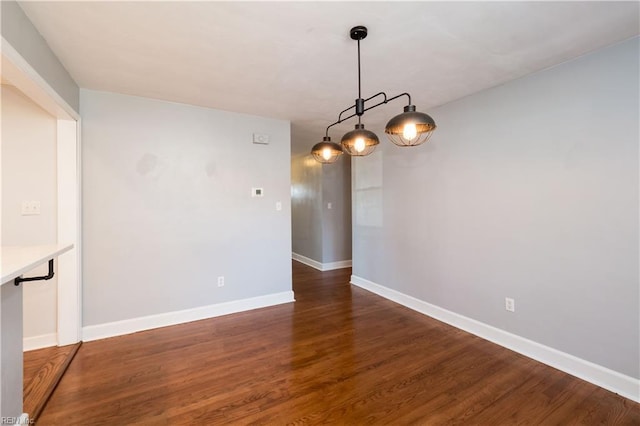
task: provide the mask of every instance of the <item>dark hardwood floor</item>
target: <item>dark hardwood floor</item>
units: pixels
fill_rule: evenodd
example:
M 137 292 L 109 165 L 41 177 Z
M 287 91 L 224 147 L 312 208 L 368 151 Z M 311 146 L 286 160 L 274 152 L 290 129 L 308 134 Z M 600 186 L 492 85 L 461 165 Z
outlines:
M 24 353 L 23 384 L 23 411 L 29 414 L 31 419 L 36 420 L 73 359 L 81 343 L 59 347 L 50 347 L 42 349 L 30 351 Z
M 294 287 L 297 302 L 293 303 L 83 344 L 41 415 L 39 425 L 319 424 L 475 424 L 479 425 L 526 424 L 538 425 L 599 424 L 640 425 L 640 405 L 610 392 L 349 285 L 350 268 L 322 273 L 293 261 Z

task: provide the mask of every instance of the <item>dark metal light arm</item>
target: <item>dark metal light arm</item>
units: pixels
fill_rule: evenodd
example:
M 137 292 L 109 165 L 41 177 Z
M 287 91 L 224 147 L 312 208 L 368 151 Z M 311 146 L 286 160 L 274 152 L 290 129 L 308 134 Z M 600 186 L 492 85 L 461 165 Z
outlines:
M 411 104 L 411 95 L 405 92 L 390 98 L 387 98 L 387 94 L 384 92 L 380 92 L 366 99 L 357 99 L 355 104 L 345 109 L 339 113 L 338 120 L 327 127 L 325 135 L 328 136 L 328 132 L 329 128 L 333 126 L 341 123 L 347 120 L 356 116 L 361 116 L 365 112 L 404 96 L 407 96 L 409 105 Z M 364 108 L 364 104 L 369 101 L 381 95 L 384 97 L 384 100 L 372 106 Z M 342 114 L 356 107 L 356 112 L 347 117 L 342 118 Z M 359 115 L 358 106 L 358 101 L 361 101 L 363 108 L 361 113 Z
M 338 122 L 343 121 L 342 118 L 342 114 L 356 107 L 356 105 L 355 104 L 345 109 L 339 113 Z M 355 116 L 355 113 L 354 114 Z
M 385 104 L 398 98 L 402 96 L 407 96 L 409 100 L 409 104 L 411 104 L 411 98 L 409 94 L 405 92 L 405 93 L 400 94 L 388 99 L 386 93 L 382 92 L 379 93 L 365 100 L 365 102 L 381 94 L 383 94 L 385 98 L 383 101 L 370 107 L 364 109 L 363 112 L 365 112 L 372 109 L 377 107 L 378 106 Z
M 327 126 L 325 135 L 328 136 L 328 130 L 333 126 L 341 123 L 345 121 L 358 115 L 359 114 L 354 113 L 353 114 L 349 116 L 344 118 L 340 118 L 335 122 Z M 354 106 L 353 106 L 349 108 L 341 113 L 341 114 L 350 109 L 354 108 Z
M 386 102 L 389 102 L 394 100 L 402 96 L 407 96 L 408 100 L 408 104 L 411 105 L 411 97 L 409 93 L 405 92 L 388 99 Z
M 339 120 L 329 125 L 326 129 L 325 136 L 328 136 L 328 132 L 330 128 L 340 123 L 344 120 Z M 346 118 L 345 120 L 351 117 L 355 116 L 355 114 L 354 114 L 351 116 Z
M 355 104 L 347 108 L 339 113 L 338 122 L 343 121 L 355 115 L 361 115 L 367 110 L 373 108 L 372 107 L 365 109 L 364 104 L 368 101 L 378 96 L 383 95 L 385 100 L 381 103 L 387 103 L 387 96 L 385 92 L 380 92 L 366 99 L 362 99 L 360 98 L 356 99 Z M 342 120 L 342 114 L 354 108 L 356 109 L 356 113 Z

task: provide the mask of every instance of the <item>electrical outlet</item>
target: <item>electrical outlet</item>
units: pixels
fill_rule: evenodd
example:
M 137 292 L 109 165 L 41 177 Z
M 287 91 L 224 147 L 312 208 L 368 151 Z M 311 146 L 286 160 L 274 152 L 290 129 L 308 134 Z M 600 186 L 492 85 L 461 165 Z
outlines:
M 217 280 L 217 283 L 218 287 L 223 287 L 225 283 L 224 282 L 224 276 L 219 276 Z
M 506 310 L 511 312 L 515 312 L 515 303 L 514 299 L 510 298 L 505 298 L 505 308 Z

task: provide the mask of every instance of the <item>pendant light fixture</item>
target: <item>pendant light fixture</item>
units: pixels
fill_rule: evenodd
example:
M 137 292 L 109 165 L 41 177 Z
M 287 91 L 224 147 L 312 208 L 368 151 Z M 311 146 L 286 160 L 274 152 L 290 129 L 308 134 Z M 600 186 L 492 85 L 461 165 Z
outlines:
M 338 120 L 327 127 L 323 141 L 313 146 L 311 153 L 316 160 L 325 164 L 335 162 L 342 153 L 346 152 L 352 156 L 365 156 L 371 154 L 379 143 L 379 139 L 373 132 L 366 130 L 361 122 L 361 118 L 364 112 L 404 96 L 408 98 L 408 104 L 404 108 L 404 112 L 391 119 L 386 125 L 385 132 L 390 140 L 395 144 L 402 147 L 419 145 L 427 141 L 436 127 L 434 120 L 428 115 L 417 111 L 415 106 L 411 104 L 411 96 L 406 92 L 387 99 L 386 92 L 380 92 L 366 99 L 361 98 L 361 89 L 360 41 L 367 37 L 368 29 L 363 26 L 355 26 L 350 31 L 350 37 L 357 41 L 358 63 L 358 96 L 354 105 L 340 112 Z M 342 137 L 341 146 L 331 141 L 328 132 L 329 128 L 356 116 L 358 117 L 358 124 L 355 125 L 355 129 L 347 133 Z M 368 107 L 364 104 L 378 97 L 377 103 Z M 343 118 L 343 114 L 355 109 L 351 115 Z
M 325 136 L 322 141 L 313 146 L 311 153 L 315 160 L 321 163 L 326 164 L 334 163 L 343 153 L 341 146 L 333 142 L 331 142 L 331 138 L 329 136 Z
M 353 156 L 365 156 L 371 153 L 379 143 L 378 137 L 371 131 L 365 129 L 363 124 L 359 123 L 355 125 L 355 129 L 345 134 L 341 141 L 342 146 L 346 152 Z

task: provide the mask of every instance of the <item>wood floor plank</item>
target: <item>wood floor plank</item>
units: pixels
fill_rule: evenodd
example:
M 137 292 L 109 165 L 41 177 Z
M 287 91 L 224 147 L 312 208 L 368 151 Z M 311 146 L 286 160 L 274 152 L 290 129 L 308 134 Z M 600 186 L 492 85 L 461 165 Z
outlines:
M 320 272 L 293 261 L 295 303 L 287 304 L 84 344 L 43 411 L 39 425 L 91 425 L 274 424 L 492 424 L 640 424 L 640 405 L 518 354 L 420 314 L 349 284 L 350 269 Z
M 54 347 L 50 347 L 24 352 L 23 357 L 23 384 L 25 389 L 32 379 L 36 376 L 38 371 L 47 361 L 50 357 L 55 355 L 60 350 L 55 345 Z
M 52 394 L 80 347 L 81 343 L 59 347 L 46 348 L 25 353 L 24 358 L 24 368 L 23 381 L 24 385 L 23 396 L 23 411 L 28 414 L 33 421 L 37 421 L 48 400 Z

